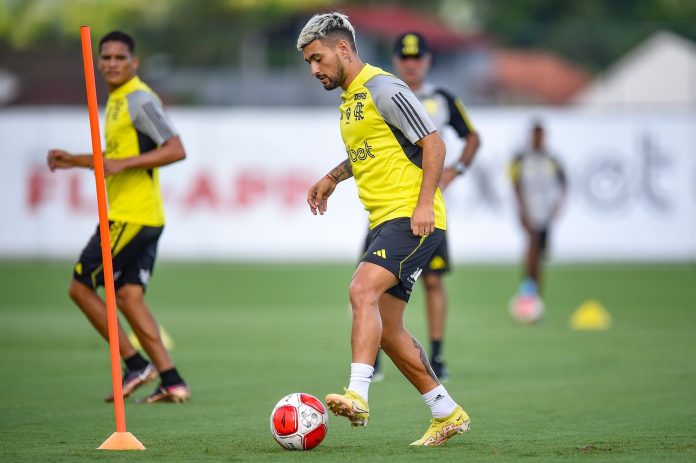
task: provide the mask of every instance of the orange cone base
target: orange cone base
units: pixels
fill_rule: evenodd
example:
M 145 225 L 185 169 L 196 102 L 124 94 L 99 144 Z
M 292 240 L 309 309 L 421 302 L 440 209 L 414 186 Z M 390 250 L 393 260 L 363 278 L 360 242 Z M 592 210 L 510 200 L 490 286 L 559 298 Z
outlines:
M 134 435 L 129 432 L 115 432 L 97 448 L 101 450 L 145 450 L 144 446 Z

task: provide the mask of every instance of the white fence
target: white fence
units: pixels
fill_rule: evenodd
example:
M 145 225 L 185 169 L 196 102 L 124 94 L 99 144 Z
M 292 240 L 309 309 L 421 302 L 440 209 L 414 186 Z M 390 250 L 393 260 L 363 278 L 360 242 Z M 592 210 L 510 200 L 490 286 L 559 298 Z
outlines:
M 473 168 L 446 192 L 451 249 L 455 261 L 517 261 L 523 245 L 506 168 L 514 152 L 525 143 L 532 120 L 541 119 L 547 127 L 549 145 L 565 165 L 570 183 L 569 199 L 552 236 L 552 257 L 557 260 L 656 260 L 687 261 L 696 259 L 696 115 L 692 113 L 613 113 L 529 108 L 512 110 L 471 108 L 469 114 L 484 140 Z M 342 183 L 330 200 L 327 216 L 313 217 L 305 204 L 306 190 L 312 183 L 345 158 L 335 109 L 175 109 L 169 111 L 188 151 L 187 161 L 160 170 L 168 223 L 159 247 L 162 259 L 319 260 L 356 260 L 366 228 L 366 215 L 358 201 L 353 180 Z M 54 146 L 86 154 L 90 148 L 87 113 L 83 108 L 38 108 L 0 110 L 0 148 L 3 167 L 0 177 L 0 258 L 76 257 L 97 224 L 94 178 L 91 171 L 62 171 L 51 174 L 45 166 L 46 151 Z M 458 155 L 458 141 L 448 133 L 449 156 Z

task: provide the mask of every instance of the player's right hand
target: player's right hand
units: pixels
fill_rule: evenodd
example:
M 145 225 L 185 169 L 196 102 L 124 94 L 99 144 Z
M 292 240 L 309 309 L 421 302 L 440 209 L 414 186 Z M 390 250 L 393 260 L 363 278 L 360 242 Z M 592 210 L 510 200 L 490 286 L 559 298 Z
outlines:
M 72 161 L 72 155 L 65 151 L 57 149 L 51 149 L 48 153 L 47 158 L 47 162 L 48 166 L 51 171 L 55 171 L 56 169 L 60 169 L 69 168 L 73 166 Z
M 321 214 L 322 215 L 327 211 L 327 203 L 328 197 L 332 194 L 336 187 L 336 183 L 326 177 L 324 177 L 313 185 L 310 189 L 307 196 L 307 202 L 313 215 Z
M 432 205 L 424 205 L 419 202 L 414 209 L 411 219 L 411 225 L 412 233 L 416 236 L 425 236 L 435 231 L 435 213 Z

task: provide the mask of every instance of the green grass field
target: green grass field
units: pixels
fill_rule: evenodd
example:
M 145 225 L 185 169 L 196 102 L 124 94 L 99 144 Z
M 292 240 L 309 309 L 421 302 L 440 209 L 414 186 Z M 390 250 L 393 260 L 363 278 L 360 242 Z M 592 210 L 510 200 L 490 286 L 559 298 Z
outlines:
M 71 273 L 70 263 L 24 263 L 0 262 L 0 462 L 120 461 L 165 462 L 238 461 L 594 461 L 631 462 L 696 461 L 696 267 L 684 265 L 551 266 L 547 273 L 546 318 L 537 326 L 518 326 L 507 317 L 507 301 L 517 285 L 518 268 L 502 266 L 461 267 L 448 279 L 451 307 L 445 351 L 451 375 L 447 388 L 472 416 L 472 431 L 449 441 L 444 448 L 413 449 L 407 445 L 423 433 L 430 413 L 415 391 L 385 358 L 386 381 L 372 385 L 370 396 L 371 416 L 368 428 L 352 430 L 346 421 L 331 416 L 327 440 L 311 452 L 286 452 L 273 441 L 267 425 L 272 406 L 286 393 L 303 391 L 322 397 L 346 385 L 350 359 L 347 285 L 353 268 L 347 264 L 331 265 L 159 264 L 148 294 L 151 307 L 176 343 L 173 357 L 192 388 L 193 400 L 185 405 L 142 405 L 126 402 L 127 428 L 148 447 L 145 452 L 112 452 L 95 450 L 114 430 L 113 406 L 101 400 L 111 386 L 107 347 L 65 294 Z M 570 314 L 587 299 L 599 299 L 614 317 L 609 331 L 580 332 L 569 329 Z M 407 327 L 427 346 L 421 289 L 407 310 Z

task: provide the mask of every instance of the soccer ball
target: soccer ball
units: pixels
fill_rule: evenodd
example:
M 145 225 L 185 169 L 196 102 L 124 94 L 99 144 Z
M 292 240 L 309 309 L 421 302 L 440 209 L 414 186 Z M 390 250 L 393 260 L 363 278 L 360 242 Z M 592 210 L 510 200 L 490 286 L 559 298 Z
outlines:
M 327 434 L 328 414 L 322 402 L 312 395 L 304 393 L 292 393 L 281 399 L 274 408 L 270 417 L 270 426 L 273 437 L 282 447 L 288 450 L 311 450 L 320 444 Z
M 527 295 L 516 295 L 512 297 L 509 306 L 509 312 L 512 319 L 519 323 L 528 324 L 532 324 L 538 322 L 543 316 L 545 309 L 543 301 L 536 295 L 531 296 Z

